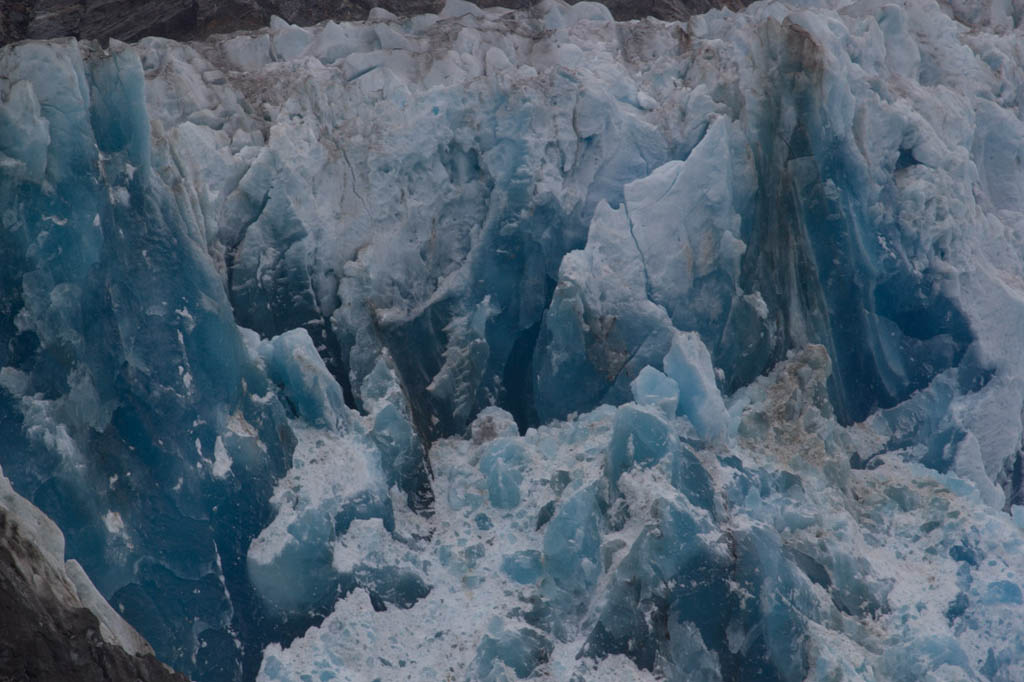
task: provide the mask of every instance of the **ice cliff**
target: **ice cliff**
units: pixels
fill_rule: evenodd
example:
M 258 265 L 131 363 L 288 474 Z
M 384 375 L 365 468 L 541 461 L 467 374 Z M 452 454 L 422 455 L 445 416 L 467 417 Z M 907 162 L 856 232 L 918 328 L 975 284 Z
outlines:
M 1024 61 L 1020 8 L 1009 2 L 760 1 L 738 13 L 718 9 L 683 23 L 616 21 L 602 4 L 546 2 L 519 12 L 449 1 L 440 13 L 400 18 L 377 8 L 366 21 L 302 28 L 275 18 L 268 29 L 186 44 L 150 37 L 137 43 L 21 42 L 0 49 L 0 462 L 15 488 L 49 515 L 95 586 L 166 662 L 199 680 L 611 680 L 944 682 L 1024 680 L 1024 421 Z

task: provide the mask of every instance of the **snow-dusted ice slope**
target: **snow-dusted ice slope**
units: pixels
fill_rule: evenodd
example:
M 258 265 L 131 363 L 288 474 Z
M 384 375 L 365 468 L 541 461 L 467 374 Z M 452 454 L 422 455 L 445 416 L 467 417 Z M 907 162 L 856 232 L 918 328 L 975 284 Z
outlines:
M 757 2 L 740 14 L 716 11 L 681 24 L 613 21 L 603 5 L 546 2 L 528 11 L 489 10 L 451 0 L 441 14 L 401 19 L 375 9 L 367 22 L 301 28 L 275 20 L 269 29 L 186 44 L 148 37 L 138 43 L 23 42 L 0 50 L 0 461 L 16 489 L 54 518 L 95 585 L 165 660 L 200 680 L 580 679 L 939 681 L 1024 679 L 1024 456 L 1024 135 L 1021 9 L 1009 2 Z

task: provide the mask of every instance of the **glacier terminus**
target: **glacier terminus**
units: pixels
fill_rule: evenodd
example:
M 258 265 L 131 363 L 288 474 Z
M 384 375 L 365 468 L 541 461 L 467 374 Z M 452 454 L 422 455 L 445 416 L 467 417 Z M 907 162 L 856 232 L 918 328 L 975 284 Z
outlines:
M 139 676 L 164 674 L 150 655 L 197 682 L 350 681 L 1024 682 L 1024 1 L 1006 0 L 759 0 L 742 9 L 717 8 L 682 21 L 616 20 L 604 4 L 547 0 L 516 10 L 449 0 L 438 13 L 401 15 L 374 7 L 365 20 L 296 26 L 275 16 L 268 27 L 183 42 L 152 36 L 131 43 L 55 38 L 0 46 L 0 527 L 21 575 L 62 609 L 89 611 L 96 647 L 122 647 Z M 0 627 L 0 680 L 15 659 Z

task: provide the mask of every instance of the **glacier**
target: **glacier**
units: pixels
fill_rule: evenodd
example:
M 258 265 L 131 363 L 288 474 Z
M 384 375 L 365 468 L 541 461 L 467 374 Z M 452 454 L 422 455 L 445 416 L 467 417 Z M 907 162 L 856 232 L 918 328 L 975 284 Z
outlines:
M 1024 680 L 1024 362 L 1024 60 L 1020 2 L 759 0 L 742 11 L 714 10 L 683 22 L 615 21 L 603 4 L 549 0 L 516 12 L 449 0 L 441 13 L 402 17 L 374 8 L 367 21 L 299 27 L 274 17 L 269 27 L 185 44 L 153 36 L 136 42 L 24 41 L 0 49 L 0 464 L 12 487 L 60 526 L 69 557 L 163 661 L 197 680 L 609 680 L 946 682 Z

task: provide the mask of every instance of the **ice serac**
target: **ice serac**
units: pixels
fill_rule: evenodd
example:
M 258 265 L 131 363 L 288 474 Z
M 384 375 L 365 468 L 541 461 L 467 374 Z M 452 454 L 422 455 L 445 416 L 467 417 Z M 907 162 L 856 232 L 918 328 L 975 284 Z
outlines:
M 977 680 L 1016 682 L 1024 677 L 1021 582 L 1024 285 L 1020 30 L 1004 2 L 987 13 L 926 1 L 757 3 L 740 12 L 714 11 L 682 23 L 616 22 L 605 5 L 548 1 L 522 12 L 449 1 L 439 13 L 400 18 L 378 8 L 365 21 L 301 27 L 276 18 L 268 28 L 187 44 L 156 38 L 102 48 L 86 41 L 26 42 L 0 49 L 0 435 L 8 445 L 0 459 L 15 488 L 61 525 L 73 556 L 108 600 L 169 662 L 198 679 L 659 679 L 800 681 Z
M 258 658 L 259 616 L 242 560 L 249 542 L 266 523 L 273 480 L 288 469 L 293 439 L 281 403 L 267 393 L 270 383 L 248 358 L 223 288 L 195 226 L 179 210 L 172 191 L 154 171 L 143 67 L 134 49 L 118 44 L 103 53 L 70 40 L 50 44 L 23 43 L 0 54 L 0 69 L 5 75 L 0 135 L 2 155 L 3 285 L 1 427 L 6 446 L 5 471 L 17 489 L 57 521 L 67 539 L 68 549 L 111 603 L 147 637 L 165 660 L 184 670 L 229 678 L 240 676 L 245 656 Z
M 902 107 L 878 95 L 855 56 L 829 53 L 828 42 L 850 34 L 835 24 L 820 24 L 812 13 L 794 13 L 781 22 L 766 12 L 765 20 L 749 26 L 709 15 L 694 22 L 689 33 L 699 42 L 706 30 L 726 39 L 680 56 L 690 85 L 682 130 L 703 126 L 697 145 L 679 150 L 686 160 L 670 162 L 624 187 L 624 214 L 610 231 L 602 219 L 584 254 L 593 249 L 603 265 L 627 259 L 643 265 L 643 276 L 616 284 L 662 307 L 677 328 L 699 331 L 725 373 L 724 386 L 730 390 L 746 384 L 784 356 L 787 349 L 813 341 L 827 345 L 837 364 L 830 391 L 842 421 L 860 420 L 877 406 L 892 406 L 928 384 L 938 371 L 958 364 L 973 338 L 965 313 L 946 294 L 940 270 L 913 260 L 894 216 L 884 211 L 902 191 L 908 155 L 880 158 L 878 135 L 914 135 L 914 118 L 897 124 Z M 603 374 L 611 397 L 623 394 L 617 372 L 644 362 L 629 356 L 664 333 L 664 325 L 640 309 L 618 312 L 613 301 L 587 289 L 608 286 L 598 266 L 575 275 L 567 259 L 562 278 L 582 291 L 577 324 L 599 324 L 608 330 L 593 335 L 602 346 L 587 354 L 588 365 Z M 554 337 L 553 362 L 562 354 L 556 340 L 566 326 L 560 297 L 541 338 Z M 734 75 L 717 70 L 718 61 L 750 60 L 753 66 Z M 557 391 L 562 382 L 542 371 L 538 392 Z M 653 60 L 650 79 L 669 77 Z M 808 28 L 828 26 L 827 35 L 812 35 Z M 650 86 L 655 101 L 667 96 Z M 911 130 L 893 133 L 893 124 Z M 706 59 L 692 61 L 701 49 Z

